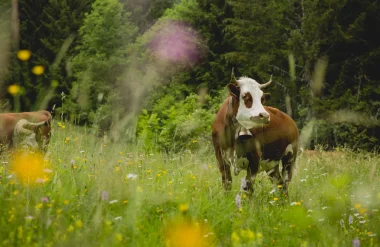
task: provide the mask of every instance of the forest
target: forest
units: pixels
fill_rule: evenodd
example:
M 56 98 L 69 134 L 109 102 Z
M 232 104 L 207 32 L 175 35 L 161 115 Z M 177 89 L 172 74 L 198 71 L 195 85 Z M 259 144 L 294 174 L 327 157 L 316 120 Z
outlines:
M 312 149 L 319 145 L 326 149 L 345 146 L 353 149 L 376 150 L 380 141 L 379 120 L 380 108 L 377 64 L 380 62 L 379 5 L 376 1 L 342 0 L 311 1 L 307 0 L 269 1 L 242 0 L 236 1 L 214 0 L 116 0 L 18 1 L 19 34 L 15 36 L 12 24 L 12 4 L 3 0 L 1 4 L 1 88 L 0 103 L 3 111 L 28 111 L 43 107 L 75 124 L 94 126 L 100 136 L 108 133 L 111 138 L 117 139 L 126 135 L 145 140 L 148 149 L 177 150 L 197 148 L 202 142 L 209 142 L 210 125 L 217 109 L 226 95 L 225 87 L 229 80 L 232 67 L 238 76 L 249 76 L 261 83 L 267 81 L 272 74 L 275 82 L 267 91 L 273 96 L 267 104 L 276 107 L 292 116 L 296 121 L 300 130 L 305 129 L 304 147 Z M 21 50 L 31 51 L 31 57 L 25 61 L 18 59 L 17 52 Z M 11 85 L 19 85 L 20 91 L 15 95 L 6 90 Z M 38 75 L 32 72 L 33 66 L 43 66 L 43 73 Z

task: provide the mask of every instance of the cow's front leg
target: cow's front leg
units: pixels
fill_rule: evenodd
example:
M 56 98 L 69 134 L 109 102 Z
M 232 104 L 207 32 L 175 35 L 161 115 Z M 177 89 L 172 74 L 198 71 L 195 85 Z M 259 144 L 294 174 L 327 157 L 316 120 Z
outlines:
M 249 162 L 247 169 L 246 184 L 245 188 L 242 188 L 250 194 L 254 193 L 253 192 L 253 185 L 258 171 L 259 165 L 259 160 L 260 160 L 259 156 L 252 153 L 247 153 L 246 156 Z
M 222 157 L 221 150 L 219 149 L 217 150 L 216 151 L 216 157 L 218 164 L 219 169 L 222 177 L 222 185 L 225 190 L 231 190 L 232 184 L 232 179 L 230 165 L 227 164 Z

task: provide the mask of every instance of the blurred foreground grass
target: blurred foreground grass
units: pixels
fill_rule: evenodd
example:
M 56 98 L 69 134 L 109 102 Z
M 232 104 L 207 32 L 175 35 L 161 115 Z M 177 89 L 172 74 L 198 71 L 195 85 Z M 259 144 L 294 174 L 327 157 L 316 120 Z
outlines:
M 346 151 L 331 153 L 304 153 L 300 155 L 288 198 L 284 198 L 271 184 L 264 174 L 259 174 L 255 187 L 255 196 L 251 199 L 240 191 L 240 182 L 244 174 L 234 178 L 232 192 L 226 193 L 222 190 L 219 172 L 213 153 L 206 151 L 197 153 L 185 152 L 176 154 L 146 153 L 140 145 L 114 144 L 93 136 L 88 129 L 71 126 L 64 123 L 54 122 L 54 132 L 47 156 L 52 172 L 46 183 L 30 186 L 19 182 L 15 176 L 9 173 L 9 156 L 3 153 L 1 157 L 0 186 L 1 203 L 0 208 L 0 246 L 287 246 L 365 246 L 380 246 L 380 188 L 379 155 Z

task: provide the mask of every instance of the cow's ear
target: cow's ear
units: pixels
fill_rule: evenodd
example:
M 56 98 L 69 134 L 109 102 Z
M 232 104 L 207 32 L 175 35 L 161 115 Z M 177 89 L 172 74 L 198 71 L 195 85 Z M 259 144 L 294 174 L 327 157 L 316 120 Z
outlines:
M 237 99 L 239 98 L 240 94 L 240 90 L 239 86 L 233 83 L 229 83 L 227 86 L 228 90 L 229 90 L 230 94 L 231 95 Z
M 264 93 L 261 99 L 263 105 L 266 101 L 270 100 L 271 97 L 270 93 Z

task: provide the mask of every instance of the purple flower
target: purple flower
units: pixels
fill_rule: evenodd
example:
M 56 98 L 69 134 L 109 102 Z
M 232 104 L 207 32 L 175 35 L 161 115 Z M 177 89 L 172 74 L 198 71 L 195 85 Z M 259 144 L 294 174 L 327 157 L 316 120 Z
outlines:
M 47 197 L 42 197 L 41 200 L 41 202 L 45 203 L 49 202 L 49 198 Z
M 353 247 L 360 247 L 360 240 L 357 238 L 356 238 L 352 241 Z
M 101 196 L 102 200 L 104 201 L 108 201 L 109 200 L 109 196 L 107 191 L 102 191 Z

